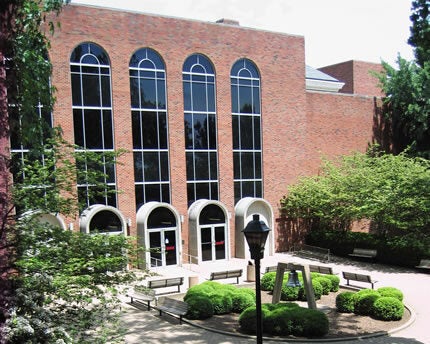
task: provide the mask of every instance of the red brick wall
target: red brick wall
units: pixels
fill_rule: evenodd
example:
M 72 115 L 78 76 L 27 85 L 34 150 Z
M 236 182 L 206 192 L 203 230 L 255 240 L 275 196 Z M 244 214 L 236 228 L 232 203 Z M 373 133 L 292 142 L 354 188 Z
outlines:
M 305 92 L 305 57 L 303 37 L 244 28 L 237 26 L 178 19 L 73 5 L 65 7 L 60 17 L 61 27 L 52 39 L 51 58 L 54 67 L 53 82 L 57 89 L 57 102 L 54 114 L 55 122 L 63 127 L 66 139 L 74 143 L 69 64 L 70 54 L 77 45 L 85 41 L 91 41 L 103 47 L 110 57 L 112 72 L 113 106 L 116 149 L 123 148 L 129 151 L 122 159 L 117 171 L 118 188 L 123 191 L 119 196 L 119 210 L 133 221 L 131 234 L 135 234 L 135 213 L 130 104 L 128 66 L 131 55 L 139 48 L 148 47 L 156 50 L 166 63 L 171 174 L 172 205 L 184 216 L 183 230 L 184 252 L 188 241 L 186 185 L 186 172 L 184 146 L 182 79 L 182 64 L 190 54 L 199 53 L 206 55 L 215 67 L 218 126 L 220 200 L 233 215 L 230 221 L 232 252 L 234 252 L 234 207 L 230 83 L 230 68 L 239 58 L 248 58 L 255 63 L 261 73 L 264 198 L 273 206 L 277 218 L 279 201 L 286 192 L 287 185 L 296 181 L 298 176 L 315 172 L 320 162 L 320 153 L 331 155 L 346 153 L 355 149 L 364 150 L 371 137 L 373 110 L 373 102 L 371 98 Z
M 377 78 L 375 78 L 369 71 L 378 72 L 382 71 L 382 66 L 379 64 L 352 60 L 320 68 L 318 69 L 328 74 L 345 83 L 345 84 L 339 92 L 353 94 L 370 95 L 381 96 L 383 95 L 379 86 Z

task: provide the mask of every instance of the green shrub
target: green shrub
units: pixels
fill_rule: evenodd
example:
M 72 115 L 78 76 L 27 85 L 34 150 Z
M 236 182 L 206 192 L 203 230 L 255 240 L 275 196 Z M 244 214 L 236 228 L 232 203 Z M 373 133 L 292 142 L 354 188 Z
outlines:
M 375 318 L 386 321 L 399 320 L 402 318 L 404 311 L 404 306 L 402 302 L 398 298 L 394 297 L 381 297 L 375 301 L 373 305 L 372 314 Z
M 394 297 L 400 300 L 401 301 L 403 301 L 403 293 L 399 289 L 392 287 L 380 287 L 382 288 L 378 288 L 377 291 L 381 296 L 386 297 Z
M 240 328 L 243 332 L 251 334 L 255 334 L 256 332 L 257 325 L 256 318 L 256 308 L 255 306 L 251 306 L 243 311 L 240 315 L 239 318 L 239 324 Z M 267 316 L 274 307 L 272 307 L 276 305 L 268 304 L 262 304 L 262 319 L 263 325 Z
M 368 315 L 372 314 L 373 306 L 374 302 L 379 298 L 381 297 L 379 293 L 375 290 L 368 289 L 364 289 L 357 292 L 355 293 L 354 300 L 354 312 L 355 314 L 364 315 Z
M 248 288 L 238 288 L 236 292 L 232 294 L 232 312 L 236 313 L 240 313 L 246 309 L 247 308 L 255 305 L 255 292 Z M 254 293 L 252 294 L 251 294 L 246 290 L 250 290 Z
M 261 290 L 266 291 L 273 291 L 275 283 L 276 273 L 277 272 L 267 272 L 269 273 L 265 273 L 261 278 L 260 284 L 261 286 Z
M 273 335 L 287 336 L 288 335 L 293 334 L 295 325 L 295 312 L 299 307 L 296 303 L 292 303 L 287 303 L 277 304 L 277 307 L 270 311 L 265 318 L 263 324 L 264 332 Z
M 294 332 L 293 331 L 293 335 L 297 336 L 301 335 L 305 337 L 319 337 L 323 336 L 327 334 L 329 330 L 329 321 L 327 315 L 320 311 L 313 309 L 301 308 L 299 312 L 295 315 L 297 316 L 296 323 L 301 325 L 302 329 L 302 333 Z
M 200 284 L 190 287 L 184 297 L 184 301 L 187 301 L 188 297 L 195 295 L 208 295 L 219 288 L 222 288 L 221 284 L 211 281 L 207 281 Z
M 301 287 L 289 287 L 285 285 L 287 284 L 283 284 L 281 291 L 281 300 L 286 301 L 295 301 L 299 299 L 299 292 Z
M 323 295 L 327 295 L 329 294 L 332 287 L 331 282 L 332 281 L 324 276 L 319 276 L 314 279 L 317 281 L 321 284 L 322 288 L 322 293 Z
M 324 277 L 329 279 L 331 282 L 331 287 L 330 291 L 333 292 L 337 292 L 339 290 L 340 278 L 338 276 L 334 275 L 324 275 Z
M 312 337 L 318 337 L 323 336 L 328 333 L 328 319 L 326 315 L 320 311 L 300 307 L 294 303 L 282 303 L 274 305 L 276 307 L 266 308 L 263 325 L 263 332 L 273 335 L 288 335 Z
M 225 291 L 221 290 L 217 291 L 215 291 L 209 294 L 208 296 L 213 306 L 214 314 L 227 314 L 231 312 L 233 307 L 232 299 L 229 293 Z
M 207 296 L 202 294 L 200 295 L 195 294 L 188 297 L 186 301 L 188 305 L 188 311 L 186 315 L 187 318 L 192 320 L 195 319 L 204 319 L 209 318 L 213 316 L 214 312 L 213 306 L 211 300 Z
M 321 297 L 323 292 L 323 288 L 320 282 L 315 279 L 312 279 L 312 286 L 314 291 L 315 299 L 315 300 L 319 300 Z M 299 300 L 305 301 L 307 300 L 306 296 L 306 292 L 304 287 L 303 284 L 300 288 L 299 293 Z
M 354 298 L 355 292 L 345 291 L 347 292 L 342 292 L 337 295 L 336 298 L 336 307 L 338 312 L 345 313 L 353 313 L 354 311 L 354 306 L 355 300 Z

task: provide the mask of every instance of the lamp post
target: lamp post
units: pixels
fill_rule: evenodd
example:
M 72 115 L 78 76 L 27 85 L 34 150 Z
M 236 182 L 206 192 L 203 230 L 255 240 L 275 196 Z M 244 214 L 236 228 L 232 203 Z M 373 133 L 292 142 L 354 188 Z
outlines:
M 253 214 L 253 220 L 249 222 L 243 230 L 245 237 L 249 247 L 251 257 L 255 262 L 255 278 L 256 300 L 256 316 L 257 326 L 256 330 L 257 340 L 257 344 L 262 344 L 262 331 L 261 302 L 260 270 L 260 261 L 264 256 L 264 250 L 266 241 L 270 230 L 264 222 L 259 220 L 259 214 Z

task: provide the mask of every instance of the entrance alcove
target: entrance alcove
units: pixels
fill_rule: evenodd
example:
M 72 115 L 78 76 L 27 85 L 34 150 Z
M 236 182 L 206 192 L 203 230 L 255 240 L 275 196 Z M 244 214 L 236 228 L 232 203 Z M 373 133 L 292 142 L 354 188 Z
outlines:
M 267 201 L 262 198 L 245 197 L 238 201 L 235 207 L 235 258 L 250 259 L 250 255 L 249 248 L 242 231 L 249 222 L 252 221 L 254 214 L 259 214 L 260 218 L 260 221 L 264 221 L 271 230 L 269 233 L 266 243 L 264 256 L 273 255 L 275 247 L 274 244 L 274 216 L 272 207 Z
M 181 265 L 182 244 L 181 243 L 181 225 L 180 216 L 178 212 L 174 207 L 167 203 L 152 201 L 144 204 L 139 208 L 136 215 L 137 235 L 139 245 L 146 249 L 142 257 L 146 263 L 146 268 L 177 265 Z
M 191 263 L 198 264 L 204 262 L 223 260 L 228 260 L 230 257 L 229 242 L 229 218 L 227 209 L 221 202 L 213 200 L 201 199 L 192 203 L 188 210 L 189 220 L 189 252 Z
M 80 228 L 81 232 L 91 234 L 99 233 L 104 234 L 126 234 L 126 222 L 125 218 L 119 210 L 111 206 L 104 205 L 100 204 L 96 204 L 90 206 L 83 211 L 80 217 Z

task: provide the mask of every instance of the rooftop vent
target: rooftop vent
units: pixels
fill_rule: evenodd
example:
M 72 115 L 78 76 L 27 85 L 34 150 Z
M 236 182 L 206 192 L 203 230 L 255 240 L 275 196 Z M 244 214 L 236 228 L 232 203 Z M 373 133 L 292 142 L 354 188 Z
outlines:
M 220 23 L 223 24 L 239 26 L 239 21 L 235 20 L 222 18 L 222 19 L 217 20 L 216 23 Z

